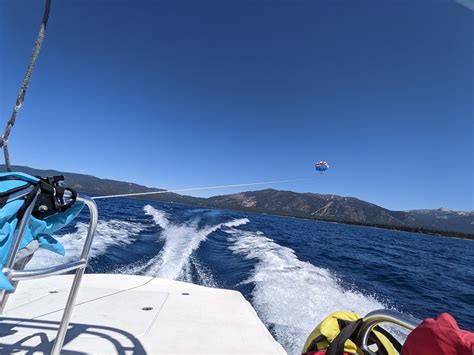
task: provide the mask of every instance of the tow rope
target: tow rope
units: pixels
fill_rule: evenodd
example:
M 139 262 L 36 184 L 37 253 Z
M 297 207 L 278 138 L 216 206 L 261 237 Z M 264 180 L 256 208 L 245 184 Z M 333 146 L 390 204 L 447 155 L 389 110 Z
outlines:
M 17 97 L 13 110 L 2 135 L 0 138 L 0 148 L 3 148 L 6 171 L 12 172 L 8 146 L 8 142 L 11 131 L 16 121 L 17 115 L 23 104 L 33 71 L 41 50 L 49 17 L 50 9 L 52 0 L 45 0 L 45 6 L 42 21 L 40 27 L 33 49 L 29 65 L 28 66 Z M 315 178 L 303 178 L 301 179 L 294 179 L 260 182 L 237 184 L 223 185 L 200 187 L 164 190 L 136 193 L 109 195 L 92 197 L 92 199 L 103 199 L 123 197 L 128 197 L 159 194 L 196 191 L 251 186 L 276 184 L 293 182 L 310 180 Z
M 17 115 L 23 104 L 25 97 L 35 65 L 41 50 L 44 39 L 50 11 L 51 4 L 51 0 L 46 0 L 43 16 L 39 32 L 36 39 L 29 64 L 18 94 L 13 111 L 5 129 L 0 139 L 0 147 L 3 148 L 6 170 L 11 173 L 11 167 L 8 146 L 8 141 L 11 130 L 15 123 Z
M 122 194 L 110 195 L 96 196 L 91 198 L 95 200 L 102 199 L 139 196 L 146 195 L 162 194 L 169 193 L 186 192 L 202 190 L 207 190 L 228 188 L 249 186 L 264 185 L 276 184 L 293 182 L 311 180 L 315 178 L 301 178 L 299 179 L 281 180 L 264 182 L 246 183 L 241 184 L 221 185 L 211 186 L 190 188 L 174 189 L 155 191 L 136 193 Z

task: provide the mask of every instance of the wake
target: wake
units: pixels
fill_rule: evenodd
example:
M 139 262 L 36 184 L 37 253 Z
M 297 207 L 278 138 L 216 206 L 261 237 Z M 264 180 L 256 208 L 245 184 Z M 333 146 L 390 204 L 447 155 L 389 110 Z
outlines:
M 90 254 L 90 258 L 98 257 L 106 252 L 107 248 L 114 246 L 125 246 L 134 242 L 141 231 L 147 228 L 143 224 L 118 220 L 99 220 L 96 231 Z M 61 235 L 55 235 L 55 238 L 62 243 L 65 249 L 66 255 L 62 256 L 46 250 L 39 249 L 34 255 L 32 259 L 27 266 L 28 269 L 47 267 L 78 259 L 80 255 L 87 235 L 88 223 L 77 222 L 74 227 L 77 231 Z
M 157 209 L 147 204 L 144 208 L 145 213 L 153 218 L 154 221 L 162 230 L 160 238 L 164 240 L 164 245 L 160 252 L 154 257 L 145 262 L 132 265 L 122 272 L 134 274 L 138 274 L 169 279 L 187 281 L 192 281 L 193 269 L 200 279 L 200 283 L 206 286 L 215 286 L 216 284 L 211 272 L 204 267 L 192 254 L 210 234 L 222 228 L 227 228 L 236 227 L 248 223 L 249 219 L 237 219 L 224 223 L 199 228 L 197 219 L 181 224 L 175 224 L 170 221 L 166 212 Z
M 229 234 L 228 240 L 232 243 L 229 248 L 236 254 L 241 255 L 246 259 L 256 259 L 253 274 L 243 283 L 251 283 L 255 285 L 252 295 L 252 302 L 262 320 L 273 333 L 277 340 L 289 354 L 299 354 L 308 335 L 323 318 L 336 311 L 351 311 L 363 315 L 375 309 L 385 308 L 383 304 L 373 298 L 352 290 L 344 290 L 339 284 L 336 278 L 327 270 L 299 260 L 292 249 L 281 246 L 260 232 L 251 232 L 234 229 L 224 231 Z
M 254 261 L 253 270 L 244 283 L 253 285 L 252 303 L 262 320 L 290 355 L 300 353 L 306 337 L 323 318 L 335 311 L 351 311 L 364 315 L 375 309 L 386 308 L 383 304 L 373 297 L 364 295 L 357 291 L 343 289 L 335 276 L 329 271 L 298 259 L 294 250 L 280 245 L 260 232 L 243 231 L 237 228 L 250 222 L 247 218 L 236 219 L 223 223 L 199 227 L 198 218 L 183 223 L 171 221 L 167 213 L 148 205 L 143 210 L 161 229 L 160 237 L 164 243 L 158 254 L 150 259 L 127 265 L 114 271 L 120 273 L 145 275 L 196 283 L 214 288 L 218 285 L 211 270 L 199 260 L 195 252 L 211 233 L 221 230 L 227 234 L 228 248 L 235 254 Z M 106 221 L 100 220 L 91 252 L 91 258 L 102 256 L 109 247 L 117 246 L 125 248 L 137 240 L 138 236 L 150 224 L 113 220 Z M 56 236 L 66 249 L 66 256 L 60 256 L 44 250 L 39 250 L 28 265 L 30 269 L 50 266 L 75 259 L 79 256 L 87 233 L 87 224 L 77 221 L 74 232 Z

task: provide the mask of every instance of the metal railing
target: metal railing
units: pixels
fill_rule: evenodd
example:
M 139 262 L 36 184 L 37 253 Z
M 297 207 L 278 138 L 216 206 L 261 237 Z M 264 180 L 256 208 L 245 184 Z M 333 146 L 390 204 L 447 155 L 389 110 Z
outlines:
M 419 319 L 409 317 L 403 314 L 391 310 L 381 309 L 369 313 L 365 316 L 357 337 L 360 341 L 359 346 L 366 355 L 373 355 L 374 353 L 369 349 L 368 344 L 369 336 L 374 327 L 381 323 L 391 323 L 407 329 L 411 331 L 417 327 L 421 322 Z
M 88 260 L 98 220 L 98 213 L 96 204 L 92 199 L 78 196 L 76 202 L 82 202 L 88 207 L 90 214 L 89 226 L 87 235 L 79 260 L 70 261 L 66 263 L 45 268 L 26 270 L 18 270 L 14 269 L 15 261 L 23 235 L 25 231 L 34 205 L 36 200 L 37 195 L 34 200 L 30 205 L 20 221 L 16 230 L 16 233 L 3 271 L 9 280 L 13 282 L 15 289 L 19 281 L 28 280 L 63 274 L 73 270 L 76 270 L 62 318 L 59 326 L 57 335 L 52 349 L 51 354 L 56 355 L 60 354 L 71 317 L 77 295 L 80 285 Z M 6 304 L 11 293 L 3 291 L 0 294 L 0 313 L 3 313 Z

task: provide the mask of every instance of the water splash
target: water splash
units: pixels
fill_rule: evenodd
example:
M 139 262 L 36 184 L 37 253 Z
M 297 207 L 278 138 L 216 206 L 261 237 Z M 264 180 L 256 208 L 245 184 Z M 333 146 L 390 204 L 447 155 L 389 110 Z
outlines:
M 252 232 L 235 229 L 229 229 L 224 232 L 229 234 L 228 240 L 232 243 L 229 248 L 236 254 L 241 255 L 246 259 L 256 259 L 253 273 L 244 283 L 251 283 L 255 285 L 252 295 L 252 302 L 259 315 L 273 333 L 280 344 L 291 354 L 299 354 L 307 337 L 314 327 L 326 316 L 336 311 L 351 311 L 363 315 L 375 309 L 385 308 L 383 304 L 372 297 L 363 295 L 357 291 L 343 289 L 339 284 L 336 278 L 327 270 L 299 260 L 292 249 L 281 246 L 260 232 Z
M 188 222 L 177 224 L 171 222 L 166 212 L 156 209 L 150 205 L 146 205 L 144 208 L 145 213 L 153 218 L 154 222 L 163 229 L 160 236 L 164 241 L 163 247 L 157 255 L 146 262 L 133 265 L 127 270 L 128 273 L 139 274 L 177 280 L 192 280 L 192 267 L 203 275 L 201 282 L 203 284 L 213 284 L 212 277 L 208 272 L 205 276 L 205 270 L 202 266 L 196 259 L 192 259 L 193 252 L 198 249 L 201 243 L 206 240 L 210 234 L 222 228 L 231 228 L 248 223 L 249 219 L 235 219 L 231 221 L 201 228 L 198 225 L 199 218 Z
M 139 233 L 146 228 L 144 224 L 117 220 L 99 220 L 90 255 L 91 258 L 104 254 L 107 249 L 112 246 L 125 246 L 135 241 Z M 52 266 L 69 261 L 78 259 L 82 250 L 87 234 L 88 224 L 81 222 L 77 222 L 74 227 L 77 231 L 60 235 L 55 235 L 56 239 L 63 244 L 66 254 L 63 256 L 41 249 L 36 252 L 27 267 L 29 269 Z

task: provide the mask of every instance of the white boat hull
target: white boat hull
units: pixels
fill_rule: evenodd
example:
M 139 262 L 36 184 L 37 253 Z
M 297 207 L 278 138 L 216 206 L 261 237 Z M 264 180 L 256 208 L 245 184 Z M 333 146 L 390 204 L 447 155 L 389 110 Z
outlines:
M 86 274 L 83 279 L 63 349 L 63 354 L 254 354 L 285 354 L 283 348 L 274 339 L 260 320 L 252 307 L 239 292 L 205 287 L 176 281 L 140 276 L 109 274 Z M 73 275 L 63 275 L 43 279 L 20 282 L 17 290 L 10 298 L 0 323 L 0 354 L 21 353 L 49 354 L 68 295 Z

